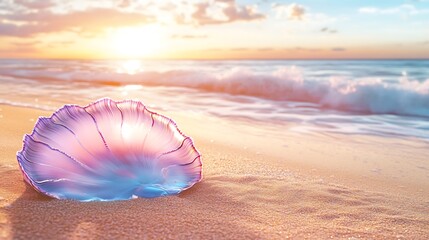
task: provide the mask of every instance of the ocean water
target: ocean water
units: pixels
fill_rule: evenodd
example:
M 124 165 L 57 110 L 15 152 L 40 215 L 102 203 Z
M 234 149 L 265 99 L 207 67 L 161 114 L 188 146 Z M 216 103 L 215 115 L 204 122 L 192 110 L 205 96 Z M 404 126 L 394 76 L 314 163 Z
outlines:
M 128 60 L 118 61 L 36 60 L 4 60 L 0 61 L 0 103 L 48 110 L 52 111 L 64 104 L 78 104 L 87 103 L 103 97 L 109 97 L 116 100 L 127 99 L 139 99 L 152 110 L 175 111 L 187 113 L 202 113 L 218 118 L 242 121 L 259 126 L 271 126 L 276 129 L 309 133 L 323 133 L 372 135 L 389 138 L 403 138 L 429 141 L 429 60 L 338 60 L 226 61 L 152 61 Z

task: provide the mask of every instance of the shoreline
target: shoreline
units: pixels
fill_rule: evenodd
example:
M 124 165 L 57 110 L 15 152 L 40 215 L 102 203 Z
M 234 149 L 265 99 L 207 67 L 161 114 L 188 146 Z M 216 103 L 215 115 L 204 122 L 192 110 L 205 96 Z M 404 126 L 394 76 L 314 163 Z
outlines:
M 286 135 L 287 139 L 269 138 L 264 137 L 264 131 L 257 131 L 250 125 L 236 126 L 232 123 L 199 115 L 185 116 L 175 113 L 165 115 L 173 118 L 184 133 L 194 139 L 196 147 L 203 155 L 203 181 L 179 195 L 152 199 L 138 199 L 126 201 L 84 203 L 73 201 L 62 201 L 44 197 L 24 184 L 16 159 L 16 152 L 22 148 L 22 138 L 25 133 L 30 133 L 39 115 L 50 116 L 50 112 L 0 104 L 0 144 L 0 172 L 2 179 L 0 186 L 0 239 L 39 237 L 47 239 L 60 236 L 66 238 L 115 238 L 126 236 L 157 238 L 183 238 L 196 237 L 282 239 L 287 237 L 308 238 L 316 236 L 320 238 L 401 238 L 424 239 L 429 237 L 429 216 L 425 213 L 429 212 L 429 169 L 413 169 L 425 160 L 422 154 L 429 152 L 424 147 L 406 142 L 396 148 L 379 149 L 383 146 L 395 146 L 398 141 L 359 136 L 350 141 L 345 138 L 307 136 L 294 133 Z M 372 171 L 374 164 L 381 170 Z M 254 135 L 245 136 L 250 131 L 254 131 Z M 221 138 L 225 134 L 229 134 L 228 139 Z M 394 176 L 401 171 L 404 176 Z

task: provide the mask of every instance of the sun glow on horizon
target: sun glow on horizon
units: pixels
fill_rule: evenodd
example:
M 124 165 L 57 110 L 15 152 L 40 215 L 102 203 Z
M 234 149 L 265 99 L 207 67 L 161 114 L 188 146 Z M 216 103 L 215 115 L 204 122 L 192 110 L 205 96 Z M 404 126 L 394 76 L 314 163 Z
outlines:
M 157 54 L 160 49 L 162 40 L 162 36 L 159 27 L 153 26 L 147 26 L 143 27 L 132 27 L 122 28 L 116 29 L 110 32 L 109 37 L 109 42 L 108 47 L 111 47 L 115 55 L 119 57 L 128 58 L 135 58 L 148 57 Z

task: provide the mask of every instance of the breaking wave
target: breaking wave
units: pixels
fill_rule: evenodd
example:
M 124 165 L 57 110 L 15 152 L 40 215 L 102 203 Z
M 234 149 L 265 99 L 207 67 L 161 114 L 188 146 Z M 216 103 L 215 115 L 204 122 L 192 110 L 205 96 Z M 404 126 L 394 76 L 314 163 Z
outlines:
M 2 69 L 0 75 L 16 78 L 35 79 L 41 81 L 70 81 L 76 83 L 85 83 L 107 85 L 119 85 L 138 84 L 150 86 L 184 87 L 206 92 L 223 93 L 248 96 L 279 101 L 288 101 L 307 102 L 315 104 L 322 108 L 367 114 L 390 114 L 429 117 L 429 78 L 425 81 L 410 80 L 406 75 L 398 77 L 397 81 L 386 81 L 376 77 L 368 78 L 350 79 L 333 76 L 327 80 L 305 79 L 299 70 L 291 67 L 286 67 L 268 72 L 257 72 L 244 68 L 235 68 L 225 71 L 218 72 L 212 71 L 198 71 L 194 69 L 159 71 L 144 71 L 134 74 L 130 74 L 107 71 L 84 71 L 80 70 L 66 71 L 51 71 L 44 69 L 27 69 L 22 71 L 15 69 Z

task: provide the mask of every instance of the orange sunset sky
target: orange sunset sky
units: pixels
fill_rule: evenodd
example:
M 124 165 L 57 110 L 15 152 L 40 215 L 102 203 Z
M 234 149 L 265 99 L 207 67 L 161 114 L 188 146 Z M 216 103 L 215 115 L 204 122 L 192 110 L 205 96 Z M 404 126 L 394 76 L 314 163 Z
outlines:
M 276 59 L 301 58 L 429 58 L 429 0 L 404 0 L 374 1 L 366 0 L 332 1 L 324 0 L 314 1 L 200 0 L 196 1 L 136 0 L 65 1 L 61 0 L 1 0 L 0 5 L 0 58 L 48 58 L 105 59 L 128 58 L 170 59 Z

